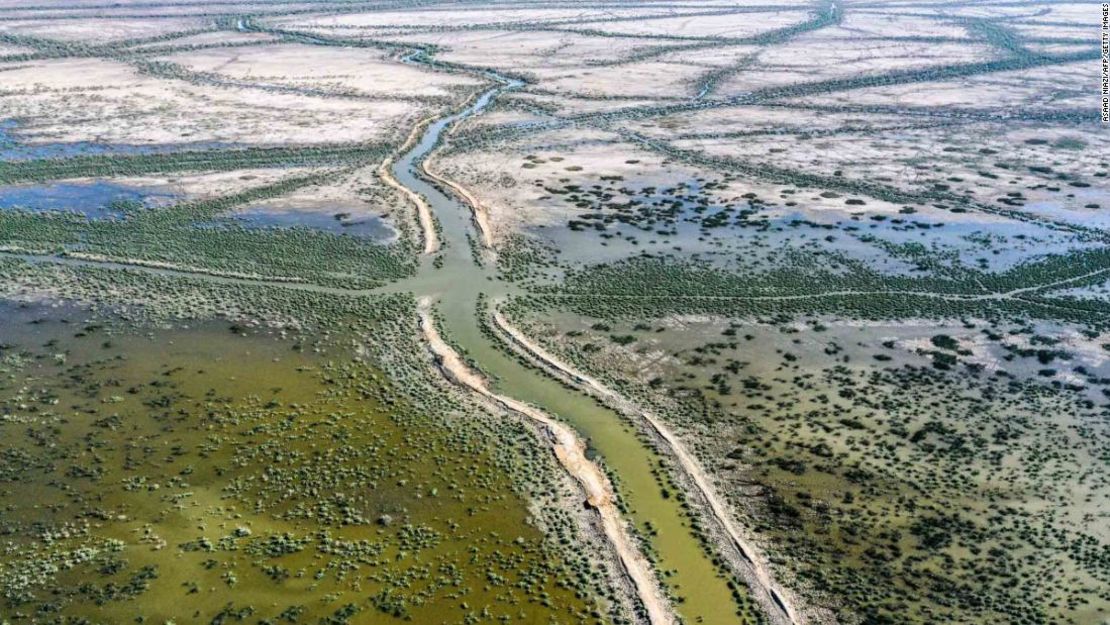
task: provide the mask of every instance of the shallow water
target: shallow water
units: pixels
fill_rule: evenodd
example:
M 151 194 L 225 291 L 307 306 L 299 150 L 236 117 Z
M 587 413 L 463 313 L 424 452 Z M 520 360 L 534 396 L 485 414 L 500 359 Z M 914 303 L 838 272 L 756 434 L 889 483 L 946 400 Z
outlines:
M 287 228 L 300 227 L 309 229 L 370 239 L 379 242 L 387 242 L 396 238 L 396 231 L 381 217 L 357 214 L 364 209 L 334 205 L 325 210 L 315 207 L 309 210 L 298 210 L 294 208 L 279 208 L 263 206 L 248 207 L 237 211 L 227 218 L 247 228 Z
M 353 604 L 360 610 L 354 623 L 410 618 L 413 622 L 462 623 L 477 614 L 526 622 L 596 623 L 588 596 L 576 597 L 564 554 L 557 553 L 532 523 L 526 500 L 515 490 L 504 463 L 529 444 L 502 423 L 497 431 L 435 411 L 415 410 L 398 400 L 387 401 L 375 371 L 359 364 L 342 376 L 334 364 L 352 361 L 342 350 L 322 343 L 322 356 L 268 331 L 235 330 L 220 322 L 127 332 L 80 309 L 0 303 L 0 434 L 3 438 L 0 490 L 6 548 L 0 568 L 0 615 L 45 611 L 104 623 L 148 622 L 211 623 L 229 608 L 254 624 L 300 608 L 302 622 L 318 622 Z
M 529 232 L 556 247 L 565 259 L 575 263 L 593 263 L 606 262 L 641 254 L 699 254 L 711 256 L 727 252 L 738 234 L 729 227 L 713 226 L 716 220 L 723 220 L 722 224 L 732 224 L 738 214 L 736 204 L 712 201 L 696 180 L 662 188 L 630 189 L 631 194 L 620 194 L 608 201 L 601 202 L 582 191 L 577 197 L 588 196 L 596 203 L 590 210 L 577 213 L 570 221 L 575 224 L 531 228 Z M 623 183 L 617 186 L 628 187 L 633 185 Z
M 1038 558 L 1017 558 L 1030 550 L 1020 535 L 1072 532 L 1093 532 L 1087 513 L 1101 504 L 1088 485 L 1100 446 L 1099 406 L 1105 403 L 1104 385 L 1088 381 L 1105 377 L 1109 366 L 1100 346 L 1064 323 L 1000 324 L 972 320 L 859 322 L 825 318 L 787 324 L 708 318 L 657 319 L 648 330 L 639 319 L 605 320 L 604 331 L 590 327 L 599 320 L 568 313 L 551 315 L 542 310 L 534 318 L 584 355 L 583 345 L 608 343 L 609 335 L 634 335 L 633 344 L 586 356 L 593 368 L 620 367 L 613 375 L 634 384 L 658 375 L 664 391 L 706 426 L 714 435 L 701 439 L 715 475 L 761 485 L 761 498 L 805 510 L 812 497 L 829 503 L 836 513 L 760 506 L 757 515 L 769 540 L 792 546 L 793 567 L 829 582 L 829 587 L 854 604 L 886 604 L 887 622 L 936 622 L 938 610 L 946 611 L 942 622 L 994 623 L 1014 620 L 990 612 L 1023 601 L 1043 605 L 1051 620 L 1085 623 L 1097 623 L 1098 601 L 1072 603 L 1048 599 L 1058 593 L 1097 597 L 1099 568 L 1067 549 L 1068 541 L 1039 545 Z M 957 510 L 992 530 L 946 550 L 914 538 L 906 530 L 940 510 Z M 1008 599 L 976 615 L 985 605 L 932 604 L 934 597 L 906 594 L 904 580 L 916 577 L 953 586 L 963 584 Z M 1031 510 L 1029 525 L 1000 522 L 992 496 L 999 489 L 1008 489 L 1007 505 Z M 996 557 L 1012 557 L 1018 572 L 1011 580 L 984 580 L 980 573 Z M 1020 424 L 1023 433 L 992 445 L 962 445 L 963 440 Z M 962 434 L 943 443 L 925 442 L 912 434 L 931 422 Z M 865 554 L 888 539 L 900 546 L 893 559 L 915 562 L 915 566 L 889 565 Z M 1004 345 L 1057 350 L 1069 354 L 1046 365 L 1031 353 L 1019 354 Z M 942 349 L 957 355 L 961 364 L 944 375 L 934 370 L 934 354 Z M 642 350 L 659 355 L 650 362 L 613 356 Z M 942 336 L 958 341 L 958 349 L 942 348 L 931 339 Z M 1046 470 L 1036 459 L 1048 449 L 1055 462 Z M 1054 574 L 1068 569 L 1069 584 L 1057 584 Z M 1058 382 L 1082 384 L 1085 390 L 1054 388 Z M 1047 366 L 1060 371 L 1055 380 L 1038 373 Z M 1059 423 L 1086 423 L 1068 435 Z M 1034 337 L 1062 339 L 1050 346 Z M 867 466 L 857 477 L 845 469 Z M 950 481 L 943 478 L 963 473 L 969 477 Z M 1030 593 L 1027 584 L 1040 586 L 1042 593 Z M 698 404 L 714 406 L 700 415 Z M 973 363 L 984 371 L 963 368 Z
M 108 143 L 84 141 L 28 143 L 20 140 L 18 133 L 19 124 L 14 120 L 0 120 L 0 161 L 20 161 L 38 159 L 48 159 L 100 155 L 160 154 L 186 150 L 223 149 L 238 147 L 236 144 L 220 142 L 186 142 L 175 144 L 157 144 L 147 145 Z
M 1084 189 L 1075 191 L 1076 199 L 1071 207 L 1065 206 L 1063 202 L 1055 201 L 1040 201 L 1027 203 L 1021 210 L 1052 219 L 1088 227 L 1100 229 L 1110 228 L 1110 193 L 1103 189 Z M 1087 204 L 1097 204 L 1101 208 L 1083 208 Z
M 90 218 L 120 218 L 126 216 L 128 210 L 135 208 L 147 208 L 168 205 L 177 199 L 177 195 L 160 188 L 144 188 L 103 181 L 72 183 L 64 182 L 30 185 L 14 185 L 0 187 L 0 209 L 18 209 L 36 212 L 62 212 L 77 213 Z
M 865 263 L 870 268 L 893 274 L 918 274 L 922 271 L 911 254 L 893 253 L 882 244 L 923 246 L 935 255 L 970 267 L 1000 272 L 1039 255 L 1065 252 L 1077 245 L 1074 234 L 1052 230 L 1036 223 L 931 210 L 926 213 L 862 215 L 849 206 L 842 210 L 806 210 L 804 198 L 797 198 L 798 207 L 719 200 L 697 180 L 689 180 L 661 188 L 619 182 L 602 190 L 613 197 L 598 198 L 585 187 L 561 198 L 577 207 L 566 225 L 533 226 L 528 232 L 559 252 L 561 259 L 574 265 L 602 264 L 641 255 L 694 258 L 725 266 L 764 265 L 783 262 L 782 254 L 802 250 L 809 254 L 834 254 Z M 1100 217 L 1097 210 L 1084 209 L 1094 225 Z M 1070 211 L 1066 217 L 1076 221 L 1083 211 Z M 1044 211 L 1042 204 L 1032 203 L 1026 209 Z M 576 204 L 583 200 L 592 204 L 588 209 Z

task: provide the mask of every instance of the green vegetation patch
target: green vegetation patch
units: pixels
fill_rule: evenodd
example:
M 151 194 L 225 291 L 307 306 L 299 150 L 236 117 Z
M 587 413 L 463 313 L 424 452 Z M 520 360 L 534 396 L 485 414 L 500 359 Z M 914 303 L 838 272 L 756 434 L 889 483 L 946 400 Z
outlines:
M 555 465 L 541 442 L 517 421 L 504 422 L 458 404 L 431 385 L 427 365 L 408 355 L 421 353 L 414 342 L 411 299 L 353 301 L 347 308 L 347 331 L 328 339 L 327 327 L 288 336 L 238 323 L 203 322 L 191 328 L 125 331 L 111 318 L 91 319 L 85 310 L 2 304 L 6 322 L 0 330 L 0 432 L 5 440 L 0 486 L 6 549 L 0 560 L 0 611 L 8 618 L 103 622 L 415 622 L 471 623 L 480 620 L 597 623 L 609 620 L 607 577 L 583 554 L 573 517 L 547 499 Z M 349 346 L 389 335 L 396 352 L 379 345 L 355 351 Z M 528 503 L 542 499 L 547 502 L 535 511 Z
M 1056 318 L 1102 327 L 1108 318 L 1102 302 L 1088 301 L 1082 306 L 1044 296 L 1051 289 L 1104 283 L 1110 270 L 1110 248 L 1095 248 L 1029 261 L 1002 272 L 985 272 L 967 269 L 941 276 L 916 277 L 885 274 L 867 268 L 861 263 L 849 261 L 831 270 L 816 254 L 802 264 L 756 274 L 733 273 L 702 263 L 645 257 L 569 272 L 564 284 L 536 289 L 542 302 L 599 317 L 628 316 L 659 316 L 678 313 L 767 314 L 834 313 L 876 318 L 959 316 L 971 314 L 995 317 L 1002 315 Z
M 225 149 L 143 154 L 87 155 L 64 158 L 9 161 L 0 162 L 0 185 L 88 177 L 133 176 L 187 172 L 215 172 L 268 167 L 280 168 L 337 165 L 353 162 L 364 162 L 380 161 L 389 151 L 390 145 L 340 145 Z

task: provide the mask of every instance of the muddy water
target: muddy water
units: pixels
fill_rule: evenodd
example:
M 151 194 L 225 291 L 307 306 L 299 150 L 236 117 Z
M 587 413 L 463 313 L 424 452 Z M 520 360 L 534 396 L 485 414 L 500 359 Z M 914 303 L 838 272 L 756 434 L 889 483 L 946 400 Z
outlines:
M 329 344 L 305 345 L 264 331 L 232 332 L 224 322 L 122 333 L 79 310 L 16 306 L 0 301 L 0 503 L 5 548 L 0 568 L 0 621 L 53 622 L 54 617 L 97 623 L 349 622 L 337 615 L 359 612 L 350 622 L 460 623 L 488 620 L 598 624 L 588 589 L 571 582 L 580 576 L 531 523 L 526 500 L 515 491 L 502 453 L 524 432 L 472 422 L 365 393 L 377 372 L 332 368 L 350 359 Z
M 0 209 L 19 209 L 37 212 L 75 212 L 90 218 L 123 217 L 129 209 L 165 206 L 177 198 L 174 194 L 159 188 L 142 188 L 102 181 L 75 183 L 60 182 L 36 185 L 0 186 Z
M 514 287 L 496 279 L 492 270 L 476 262 L 470 245 L 479 241 L 468 206 L 446 195 L 417 175 L 419 165 L 456 121 L 481 112 L 499 92 L 519 86 L 515 81 L 501 79 L 501 85 L 482 94 L 466 110 L 431 124 L 419 142 L 394 165 L 393 172 L 399 182 L 426 197 L 441 227 L 444 245 L 442 263 L 425 262 L 414 279 L 401 283 L 395 288 L 435 297 L 446 339 L 462 349 L 477 367 L 495 380 L 494 388 L 502 394 L 537 405 L 574 426 L 613 475 L 621 499 L 631 511 L 631 519 L 643 535 L 650 537 L 651 549 L 665 585 L 679 599 L 675 609 L 688 623 L 731 624 L 739 622 L 740 608 L 726 582 L 689 527 L 688 519 L 675 497 L 667 495 L 654 474 L 660 460 L 620 415 L 600 405 L 590 397 L 565 387 L 552 378 L 525 367 L 503 353 L 479 328 L 479 293 L 497 297 L 514 292 Z
M 30 436 L 20 446 L 30 459 L 44 436 L 61 438 L 47 442 L 80 455 L 86 440 L 102 446 L 96 451 L 85 450 L 77 463 L 52 462 L 40 475 L 20 476 L 1 493 L 11 505 L 3 519 L 31 538 L 43 523 L 43 508 L 19 506 L 51 483 L 77 482 L 77 490 L 50 494 L 50 523 L 65 534 L 40 553 L 33 539 L 21 545 L 21 567 L 58 554 L 66 565 L 85 554 L 84 530 L 64 526 L 75 506 L 92 507 L 96 556 L 54 576 L 60 588 L 93 579 L 73 600 L 87 607 L 108 596 L 96 612 L 63 610 L 72 616 L 93 614 L 120 623 L 141 616 L 190 622 L 223 609 L 253 608 L 252 618 L 277 616 L 306 594 L 305 615 L 326 616 L 341 612 L 347 600 L 392 588 L 392 595 L 374 595 L 381 612 L 406 614 L 418 622 L 456 622 L 488 604 L 499 614 L 531 622 L 592 622 L 573 597 L 555 587 L 557 568 L 541 568 L 530 577 L 517 565 L 526 554 L 538 554 L 541 535 L 525 525 L 524 514 L 502 514 L 502 498 L 441 496 L 466 481 L 468 494 L 493 489 L 504 494 L 509 474 L 487 471 L 494 463 L 463 464 L 430 472 L 413 450 L 475 462 L 472 447 L 445 452 L 453 437 L 438 443 L 426 426 L 397 422 L 377 406 L 359 406 L 360 423 L 336 422 L 336 415 L 350 414 L 349 397 L 334 397 L 315 409 L 278 410 L 278 406 L 310 405 L 320 398 L 319 378 L 284 346 L 272 353 L 258 345 L 231 362 L 225 328 L 160 336 L 151 347 L 135 339 L 120 348 L 124 364 L 100 360 L 99 350 L 115 350 L 94 340 L 42 375 L 59 380 L 49 391 L 96 418 L 56 429 L 46 421 L 29 430 L 12 421 L 10 430 Z M 496 381 L 497 391 L 540 406 L 574 426 L 612 473 L 631 520 L 646 537 L 667 586 L 678 598 L 677 611 L 689 623 L 737 623 L 739 604 L 690 529 L 683 509 L 653 476 L 659 458 L 616 413 L 503 355 L 478 327 L 477 293 L 502 296 L 515 290 L 474 259 L 469 240 L 475 234 L 468 209 L 416 177 L 416 169 L 454 121 L 483 110 L 503 87 L 484 93 L 466 111 L 435 123 L 394 168 L 397 180 L 429 199 L 444 236 L 443 263 L 427 260 L 414 279 L 383 289 L 435 295 L 447 335 Z M 318 510 L 307 502 L 289 502 L 274 483 L 291 477 L 267 468 L 310 457 L 338 440 L 350 442 L 343 450 L 379 450 L 408 467 L 374 479 L 378 495 L 358 504 L 364 518 L 390 513 L 416 529 L 416 538 L 358 520 L 343 533 L 344 551 L 371 550 L 335 558 L 307 518 L 352 507 L 333 500 L 330 510 Z M 502 578 L 531 585 L 523 596 L 548 595 L 542 604 L 497 591 Z M 68 387 L 67 367 L 81 361 L 95 363 Z M 378 465 L 361 456 L 337 458 L 329 466 Z M 454 591 L 441 585 L 444 570 L 462 578 Z M 497 575 L 491 588 L 471 574 L 487 569 Z M 473 547 L 478 549 L 463 573 L 453 573 Z M 87 380 L 105 386 L 102 393 L 88 395 Z M 165 566 L 164 550 L 172 553 L 181 566 Z M 158 578 L 143 577 L 147 565 L 158 567 Z M 127 545 L 117 554 L 109 542 L 115 538 Z M 9 315 L 0 329 L 13 330 L 15 317 Z M 166 380 L 144 380 L 155 371 Z M 371 576 L 352 575 L 353 565 Z M 180 614 L 184 601 L 194 612 Z M 242 525 L 251 535 L 235 536 Z M 283 553 L 305 541 L 302 550 Z M 250 481 L 230 481 L 238 473 Z M 52 362 L 48 351 L 38 362 Z

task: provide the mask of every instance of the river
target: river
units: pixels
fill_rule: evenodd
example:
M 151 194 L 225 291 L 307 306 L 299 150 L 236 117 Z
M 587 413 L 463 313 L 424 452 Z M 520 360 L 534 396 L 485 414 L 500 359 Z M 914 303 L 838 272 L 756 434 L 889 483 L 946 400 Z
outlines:
M 653 473 L 659 467 L 660 457 L 654 449 L 642 441 L 628 420 L 584 394 L 569 388 L 545 374 L 522 366 L 481 331 L 479 295 L 483 293 L 493 300 L 518 292 L 514 286 L 501 280 L 472 253 L 470 239 L 478 240 L 470 208 L 426 181 L 419 173 L 422 161 L 434 150 L 447 130 L 458 121 L 482 112 L 501 92 L 521 86 L 519 81 L 493 76 L 499 84 L 484 92 L 463 110 L 431 123 L 417 143 L 394 163 L 392 173 L 401 184 L 425 197 L 441 228 L 442 263 L 425 256 L 416 276 L 393 288 L 434 298 L 445 337 L 459 348 L 492 380 L 494 391 L 538 407 L 572 426 L 615 477 L 618 494 L 631 512 L 630 519 L 642 534 L 649 535 L 658 571 L 668 589 L 681 599 L 674 608 L 686 623 L 733 624 L 739 622 L 738 605 L 723 576 L 691 530 L 687 516 L 676 499 L 666 495 Z

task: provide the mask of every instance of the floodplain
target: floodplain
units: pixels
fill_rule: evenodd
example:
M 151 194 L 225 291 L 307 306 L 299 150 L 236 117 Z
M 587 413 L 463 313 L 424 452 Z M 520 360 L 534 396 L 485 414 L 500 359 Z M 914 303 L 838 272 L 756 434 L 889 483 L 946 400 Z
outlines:
M 1110 616 L 1110 483 L 1110 164 L 1097 108 L 1098 6 L 1069 0 L 947 0 L 411 2 L 405 0 L 0 2 L 0 623 L 556 623 L 666 625 L 1104 624 Z

